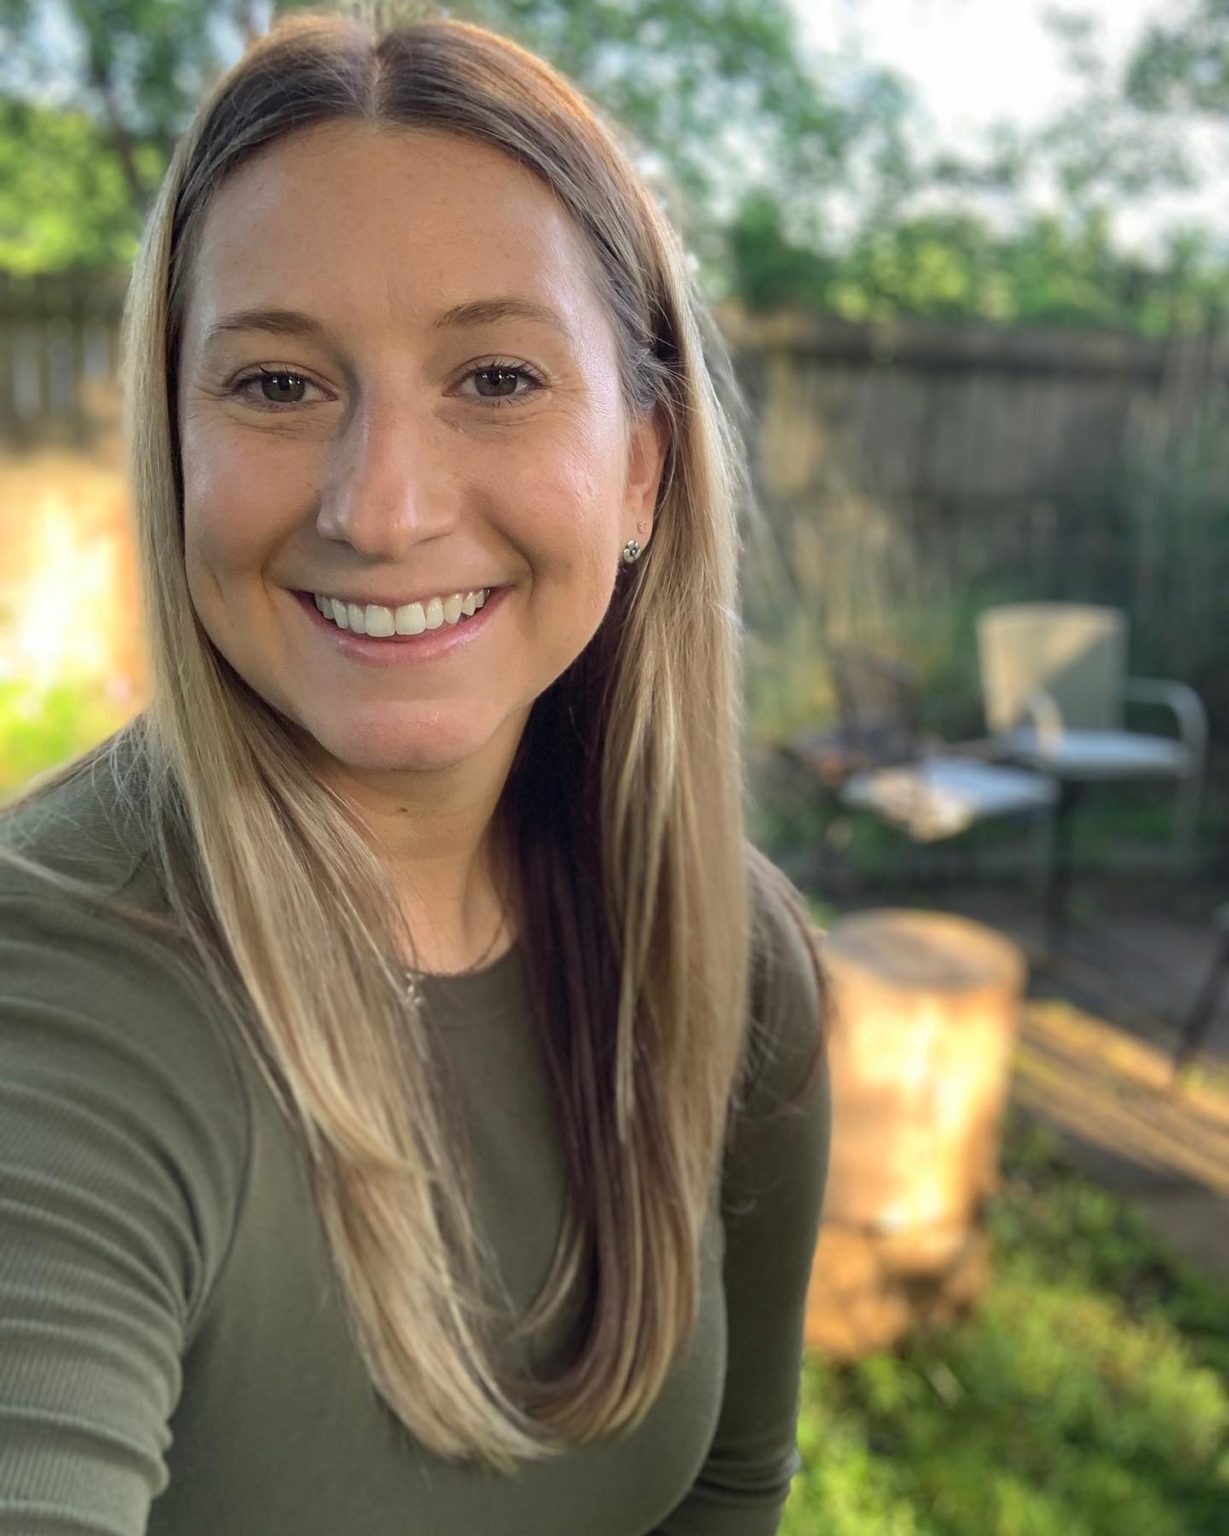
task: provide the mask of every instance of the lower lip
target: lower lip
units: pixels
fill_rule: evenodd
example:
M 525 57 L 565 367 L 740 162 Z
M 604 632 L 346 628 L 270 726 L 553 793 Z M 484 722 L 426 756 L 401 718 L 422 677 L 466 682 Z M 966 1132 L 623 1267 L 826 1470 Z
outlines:
M 485 630 L 509 589 L 500 587 L 491 590 L 483 607 L 472 616 L 452 625 L 445 623 L 433 630 L 427 630 L 415 636 L 366 637 L 340 628 L 320 613 L 310 593 L 297 592 L 291 593 L 312 624 L 317 627 L 343 657 L 363 665 L 380 667 L 425 663 L 455 652 L 471 644 Z

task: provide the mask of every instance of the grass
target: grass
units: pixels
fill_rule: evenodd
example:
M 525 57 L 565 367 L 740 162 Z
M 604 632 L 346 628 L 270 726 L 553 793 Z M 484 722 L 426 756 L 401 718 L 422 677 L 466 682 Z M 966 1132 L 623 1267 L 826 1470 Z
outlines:
M 1005 1141 L 1003 1187 L 990 1213 L 995 1275 L 976 1315 L 943 1332 L 917 1337 L 903 1350 L 839 1368 L 811 1361 L 804 1372 L 799 1444 L 803 1459 L 781 1529 L 787 1536 L 1215 1536 L 1229 1504 L 1229 1290 L 1178 1261 L 1155 1240 L 1134 1208 L 1076 1175 L 1049 1134 L 1013 1118 Z

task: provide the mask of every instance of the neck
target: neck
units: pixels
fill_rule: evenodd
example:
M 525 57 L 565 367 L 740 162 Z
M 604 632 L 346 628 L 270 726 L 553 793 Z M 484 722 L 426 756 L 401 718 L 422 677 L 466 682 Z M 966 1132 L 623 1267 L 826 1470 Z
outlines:
M 510 868 L 497 810 L 515 749 L 515 743 L 494 773 L 489 764 L 468 764 L 429 773 L 364 773 L 336 763 L 330 776 L 335 787 L 358 809 L 386 866 L 411 944 L 404 963 L 420 972 L 449 973 L 467 970 L 503 953 L 515 931 L 509 906 Z

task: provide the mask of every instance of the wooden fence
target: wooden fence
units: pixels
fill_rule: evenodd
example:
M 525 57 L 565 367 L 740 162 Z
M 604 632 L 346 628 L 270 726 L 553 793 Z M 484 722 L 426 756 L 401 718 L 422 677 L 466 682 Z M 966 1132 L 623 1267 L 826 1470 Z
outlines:
M 126 274 L 72 273 L 22 279 L 0 272 L 0 450 L 64 444 L 87 450 L 115 432 L 118 407 L 116 384 L 119 347 L 119 325 L 126 280 Z
M 1123 335 L 911 323 L 868 327 L 814 316 L 723 317 L 748 405 L 751 459 L 762 516 L 748 529 L 753 623 L 764 633 L 784 614 L 789 635 L 875 646 L 920 662 L 923 674 L 975 698 L 972 640 L 974 612 L 990 601 L 1027 598 L 1109 602 L 1129 610 L 1134 669 L 1186 678 L 1214 704 L 1220 731 L 1229 727 L 1229 342 L 1209 337 L 1154 341 Z

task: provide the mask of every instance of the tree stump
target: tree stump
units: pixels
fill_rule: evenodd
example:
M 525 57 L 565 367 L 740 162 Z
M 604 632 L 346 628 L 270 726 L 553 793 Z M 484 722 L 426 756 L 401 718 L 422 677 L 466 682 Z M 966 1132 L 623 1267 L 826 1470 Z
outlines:
M 850 1359 L 893 1346 L 917 1325 L 948 1321 L 973 1305 L 989 1277 L 984 1202 L 997 1184 L 1001 1122 L 1027 966 L 1019 947 L 981 925 L 948 914 L 886 909 L 841 918 L 830 926 L 825 947 L 834 998 L 828 1048 L 833 1107 L 832 1145 L 823 1224 L 808 1292 L 806 1344 L 833 1359 Z

